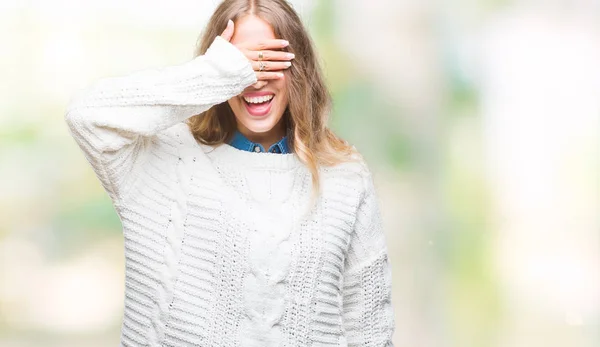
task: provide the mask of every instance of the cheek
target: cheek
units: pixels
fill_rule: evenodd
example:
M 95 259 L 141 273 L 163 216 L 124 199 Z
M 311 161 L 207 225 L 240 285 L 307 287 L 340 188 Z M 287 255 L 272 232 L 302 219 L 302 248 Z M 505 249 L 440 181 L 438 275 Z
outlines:
M 281 103 L 287 104 L 289 96 L 289 94 L 287 86 L 284 80 L 285 80 L 286 77 L 285 77 L 279 81 L 278 82 L 276 86 L 277 90 L 278 88 L 278 93 L 281 97 L 280 102 L 281 100 Z
M 236 118 L 239 117 L 244 107 L 241 103 L 240 99 L 236 97 L 232 98 L 227 101 L 233 113 Z
M 239 107 L 240 105 L 240 103 L 239 98 L 235 97 L 233 97 L 227 101 L 229 105 L 232 109 L 235 109 Z
M 283 108 L 287 107 L 289 98 L 287 94 L 281 96 L 283 97 L 280 100 L 280 107 Z

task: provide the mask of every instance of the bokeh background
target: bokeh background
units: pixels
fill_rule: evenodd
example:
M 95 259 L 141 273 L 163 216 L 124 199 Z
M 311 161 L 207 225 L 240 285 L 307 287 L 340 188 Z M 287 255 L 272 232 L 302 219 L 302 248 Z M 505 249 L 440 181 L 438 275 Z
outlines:
M 316 43 L 336 103 L 330 126 L 361 150 L 375 174 L 393 268 L 393 300 L 397 325 L 394 340 L 397 347 L 600 347 L 600 0 L 463 0 L 441 1 L 401 0 L 293 0 Z M 109 199 L 68 132 L 63 117 L 68 98 L 97 79 L 140 69 L 180 63 L 191 58 L 196 40 L 218 0 L 123 1 L 7 0 L 0 2 L 0 310 L 0 347 L 58 346 L 118 346 L 123 305 L 124 259 L 121 225 Z

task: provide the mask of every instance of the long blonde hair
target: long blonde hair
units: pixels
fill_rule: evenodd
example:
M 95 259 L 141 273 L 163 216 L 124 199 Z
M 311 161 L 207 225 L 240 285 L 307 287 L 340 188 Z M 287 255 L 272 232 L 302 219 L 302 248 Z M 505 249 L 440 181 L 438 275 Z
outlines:
M 214 12 L 198 41 L 195 56 L 203 55 L 215 38 L 223 32 L 230 18 L 234 21 L 247 15 L 255 15 L 271 25 L 276 37 L 288 40 L 290 44 L 283 50 L 296 54 L 291 67 L 284 70 L 289 96 L 289 103 L 283 115 L 286 132 L 291 150 L 307 167 L 312 174 L 313 198 L 320 192 L 319 165 L 332 166 L 343 162 L 363 159 L 356 149 L 344 140 L 335 135 L 327 125 L 332 103 L 312 41 L 295 10 L 284 0 L 224 0 Z M 228 103 L 223 102 L 198 115 L 188 118 L 188 125 L 196 140 L 206 145 L 216 145 L 229 141 L 236 129 L 235 117 Z

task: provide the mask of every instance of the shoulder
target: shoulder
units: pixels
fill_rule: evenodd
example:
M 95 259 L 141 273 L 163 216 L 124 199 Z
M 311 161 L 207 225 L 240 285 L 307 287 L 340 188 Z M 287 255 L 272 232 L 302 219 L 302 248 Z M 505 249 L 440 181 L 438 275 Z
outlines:
M 155 155 L 149 160 L 156 160 L 161 161 L 167 158 L 177 158 L 182 159 L 187 162 L 187 160 L 193 161 L 197 165 L 203 166 L 210 165 L 207 155 L 207 153 L 214 149 L 212 146 L 202 144 L 196 140 L 189 127 L 186 122 L 179 122 L 163 130 L 155 135 L 151 142 Z
M 183 121 L 170 127 L 162 132 L 162 136 L 167 139 L 173 142 L 178 144 L 181 148 L 186 149 L 197 152 L 199 148 L 205 153 L 213 149 L 214 147 L 200 143 L 196 140 L 187 122 Z
M 359 199 L 362 200 L 366 194 L 370 192 L 374 188 L 372 171 L 366 160 L 359 151 L 354 148 L 356 152 L 350 156 L 347 160 L 336 164 L 337 165 L 322 167 L 321 169 L 322 177 L 325 182 L 333 182 L 344 185 L 348 190 L 352 190 L 357 194 Z

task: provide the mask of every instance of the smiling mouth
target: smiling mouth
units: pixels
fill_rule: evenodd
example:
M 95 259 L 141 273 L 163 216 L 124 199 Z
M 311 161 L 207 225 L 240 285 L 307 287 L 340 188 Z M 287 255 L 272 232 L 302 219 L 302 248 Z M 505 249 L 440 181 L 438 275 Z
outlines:
M 255 97 L 242 97 L 245 106 L 248 112 L 252 116 L 259 117 L 267 115 L 270 111 L 272 103 L 276 95 L 272 94 L 270 95 Z

